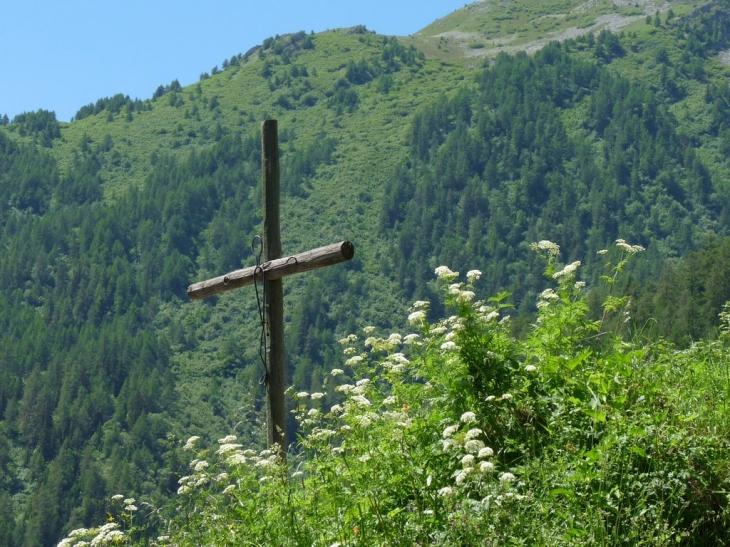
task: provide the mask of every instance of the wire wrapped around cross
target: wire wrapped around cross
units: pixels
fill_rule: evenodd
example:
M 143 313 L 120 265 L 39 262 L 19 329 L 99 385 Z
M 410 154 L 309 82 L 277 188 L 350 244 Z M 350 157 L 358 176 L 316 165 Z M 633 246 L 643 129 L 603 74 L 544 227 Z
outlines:
M 266 351 L 266 306 L 261 302 L 265 302 L 266 296 L 265 271 L 261 262 L 263 255 L 264 247 L 262 237 L 256 234 L 252 241 L 251 247 L 256 259 L 256 264 L 254 272 L 254 284 L 260 320 L 260 341 L 259 352 L 260 358 L 264 367 L 264 371 L 259 381 L 259 385 L 266 385 L 268 378 L 268 371 Z M 259 283 L 262 285 L 261 294 L 259 294 Z M 258 277 L 260 273 L 260 282 Z

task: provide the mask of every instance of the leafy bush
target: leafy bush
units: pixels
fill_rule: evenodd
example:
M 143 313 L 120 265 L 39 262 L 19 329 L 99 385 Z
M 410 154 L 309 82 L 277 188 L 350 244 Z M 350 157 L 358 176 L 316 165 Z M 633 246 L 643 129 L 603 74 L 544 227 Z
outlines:
M 720 340 L 678 353 L 660 342 L 646 347 L 626 339 L 628 299 L 611 294 L 618 275 L 641 249 L 618 239 L 616 248 L 602 253 L 610 269 L 604 280 L 609 287 L 602 320 L 589 320 L 585 284 L 575 279 L 581 262 L 558 265 L 559 246 L 545 240 L 531 246 L 547 263 L 546 274 L 553 286 L 540 293 L 537 321 L 525 340 L 513 338 L 504 295 L 478 302 L 473 288 L 481 273 L 473 269 L 461 283 L 458 274 L 443 266 L 435 270 L 451 316 L 436 323 L 427 322 L 428 301 L 414 302 L 408 320 L 418 333 L 374 336 L 368 326 L 364 342 L 353 334 L 341 340 L 346 358 L 343 369 L 333 369 L 320 393 L 292 393 L 300 438 L 285 462 L 276 448 L 260 452 L 244 448 L 233 435 L 219 440 L 218 447 L 198 448 L 199 437 L 190 438 L 184 448 L 194 455 L 189 476 L 181 477 L 175 514 L 163 524 L 167 534 L 151 542 L 156 545 L 491 545 L 725 545 L 728 537 L 728 467 L 730 452 L 725 397 L 730 391 L 727 340 L 730 330 L 730 310 L 722 317 L 726 325 Z M 159 514 L 151 509 L 146 521 L 132 501 L 121 511 L 116 530 L 132 543 Z M 76 532 L 62 544 L 67 547 L 92 538 L 101 545 L 112 526 L 106 531 Z

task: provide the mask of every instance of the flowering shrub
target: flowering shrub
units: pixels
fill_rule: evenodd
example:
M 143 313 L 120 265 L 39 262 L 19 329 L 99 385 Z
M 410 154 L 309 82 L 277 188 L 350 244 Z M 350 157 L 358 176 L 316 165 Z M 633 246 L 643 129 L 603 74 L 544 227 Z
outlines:
M 496 545 L 723 544 L 728 535 L 729 420 L 724 406 L 730 387 L 727 346 L 730 312 L 720 341 L 677 353 L 661 344 L 647 347 L 633 343 L 611 318 L 628 312 L 627 300 L 609 293 L 602 321 L 589 320 L 585 285 L 577 280 L 580 261 L 559 267 L 559 246 L 543 240 L 532 247 L 547 260 L 546 274 L 553 286 L 539 294 L 536 322 L 525 341 L 511 337 L 506 295 L 479 301 L 473 288 L 481 273 L 472 269 L 460 283 L 459 274 L 442 265 L 435 271 L 453 315 L 431 325 L 427 321 L 428 302 L 414 302 L 407 320 L 416 332 L 378 336 L 367 326 L 364 341 L 354 334 L 340 340 L 344 354 L 342 368 L 332 370 L 320 393 L 293 392 L 294 413 L 300 425 L 299 441 L 283 463 L 277 450 L 246 450 L 233 435 L 220 439 L 216 448 L 199 447 L 200 439 L 192 436 L 183 446 L 192 456 L 189 474 L 180 479 L 175 515 L 165 526 L 166 535 L 149 539 L 152 545 L 310 545 L 327 547 L 358 545 Z M 76 531 L 61 543 L 65 546 L 131 542 L 131 536 L 110 525 L 93 531 Z M 604 280 L 611 287 L 627 262 L 642 249 L 619 240 L 615 251 L 601 254 L 618 259 Z M 134 500 L 124 500 L 123 514 L 130 522 L 137 510 Z M 702 397 L 677 396 L 681 388 L 715 398 L 703 406 Z M 339 396 L 338 402 L 327 409 L 325 392 Z

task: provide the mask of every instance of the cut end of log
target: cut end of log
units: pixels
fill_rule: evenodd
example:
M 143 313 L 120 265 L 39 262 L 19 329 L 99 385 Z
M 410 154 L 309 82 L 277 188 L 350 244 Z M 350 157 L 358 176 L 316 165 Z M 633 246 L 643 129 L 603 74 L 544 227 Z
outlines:
M 354 245 L 348 241 L 344 241 L 341 248 L 342 250 L 342 254 L 345 260 L 349 260 L 353 258 L 354 254 Z

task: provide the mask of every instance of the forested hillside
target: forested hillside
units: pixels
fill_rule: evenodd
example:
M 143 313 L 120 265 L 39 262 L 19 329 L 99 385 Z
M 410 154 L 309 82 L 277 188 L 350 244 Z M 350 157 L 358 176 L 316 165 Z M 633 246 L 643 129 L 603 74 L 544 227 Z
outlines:
M 353 262 L 285 281 L 288 380 L 298 389 L 316 391 L 343 359 L 337 340 L 369 324 L 384 330 L 402 325 L 411 300 L 430 300 L 433 320 L 444 312 L 432 274 L 440 264 L 483 271 L 475 287 L 484 294 L 511 293 L 514 335 L 527 334 L 537 312 L 544 266 L 529 245 L 547 239 L 561 244 L 560 264 L 582 260 L 581 278 L 588 283 L 587 301 L 596 316 L 607 294 L 597 283 L 606 272 L 601 252 L 620 238 L 645 248 L 616 288 L 631 298 L 632 327 L 623 334 L 684 345 L 716 335 L 717 317 L 730 293 L 729 218 L 730 70 L 716 59 L 730 46 L 730 6 L 724 1 L 694 8 L 686 4 L 636 22 L 619 35 L 604 31 L 548 45 L 534 55 L 501 53 L 479 65 L 427 55 L 407 41 L 376 35 L 361 27 L 312 35 L 303 32 L 271 38 L 244 55 L 236 54 L 188 88 L 173 80 L 142 101 L 119 95 L 82 107 L 71 124 L 59 123 L 52 112 L 22 113 L 0 128 L 0 483 L 0 547 L 53 545 L 70 530 L 104 521 L 111 496 L 121 493 L 163 506 L 187 470 L 183 441 L 193 434 L 212 441 L 235 430 L 241 444 L 259 449 L 264 441 L 255 295 L 246 289 L 201 303 L 189 303 L 184 291 L 190 283 L 253 263 L 250 240 L 261 230 L 260 121 L 279 118 L 282 174 L 282 236 L 286 254 L 349 238 L 357 251 Z

